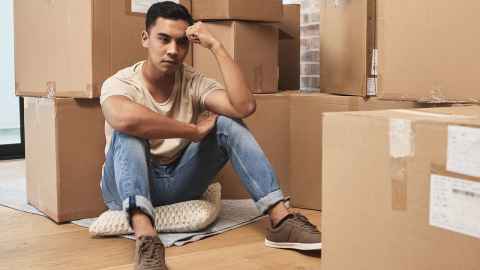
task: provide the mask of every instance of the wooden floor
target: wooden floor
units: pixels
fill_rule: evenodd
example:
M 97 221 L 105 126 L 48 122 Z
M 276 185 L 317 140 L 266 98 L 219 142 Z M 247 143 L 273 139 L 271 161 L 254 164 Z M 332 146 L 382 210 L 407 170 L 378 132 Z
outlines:
M 0 207 L 0 270 L 47 269 L 75 270 L 79 269 L 94 270 L 132 269 L 132 263 L 135 241 L 121 238 L 105 238 L 99 239 L 91 238 L 87 229 L 73 224 L 58 225 L 46 218 L 17 211 L 4 207 Z M 174 247 L 166 249 L 167 263 L 170 270 L 193 269 L 199 270 L 208 269 L 251 270 L 261 269 L 284 270 L 317 270 L 321 268 L 320 252 L 301 252 L 268 248 L 264 246 L 264 233 L 268 222 L 265 218 L 259 222 L 219 235 L 180 247 Z M 299 210 L 319 226 L 321 217 L 319 211 Z M 16 175 L 23 166 L 14 161 L 9 168 L 17 168 L 15 172 L 7 173 Z M 2 171 L 0 175 L 5 177 L 5 162 L 1 162 Z

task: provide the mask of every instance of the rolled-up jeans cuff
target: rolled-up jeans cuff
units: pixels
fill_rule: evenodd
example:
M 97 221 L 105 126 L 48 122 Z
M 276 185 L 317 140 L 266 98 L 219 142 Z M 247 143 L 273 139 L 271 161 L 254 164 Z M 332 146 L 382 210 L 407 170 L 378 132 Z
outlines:
M 151 202 L 146 197 L 138 195 L 133 195 L 135 196 L 130 196 L 125 199 L 122 204 L 123 211 L 124 210 L 127 214 L 127 218 L 131 228 L 133 229 L 132 218 L 131 212 L 135 210 L 139 210 L 141 211 L 149 217 L 153 226 L 155 227 L 155 213 L 154 208 Z
M 285 198 L 281 190 L 277 190 L 268 194 L 262 198 L 255 202 L 257 209 L 263 214 L 267 214 L 268 210 L 279 202 L 285 200 Z

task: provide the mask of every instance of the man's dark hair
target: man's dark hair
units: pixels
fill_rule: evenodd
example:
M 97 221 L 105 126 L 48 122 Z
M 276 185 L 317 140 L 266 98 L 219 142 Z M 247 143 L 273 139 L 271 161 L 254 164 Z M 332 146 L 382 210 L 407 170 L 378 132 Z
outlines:
M 183 20 L 189 24 L 189 25 L 193 25 L 194 21 L 191 15 L 188 11 L 184 6 L 171 1 L 165 1 L 163 2 L 159 2 L 152 5 L 147 11 L 145 24 L 147 32 L 149 31 L 151 27 L 155 25 L 157 18 L 161 17 L 162 18 L 174 20 Z

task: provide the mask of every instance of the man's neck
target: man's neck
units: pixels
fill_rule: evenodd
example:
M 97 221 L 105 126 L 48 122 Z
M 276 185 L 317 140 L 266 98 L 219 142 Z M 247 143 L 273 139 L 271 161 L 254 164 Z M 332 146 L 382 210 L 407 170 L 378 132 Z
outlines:
M 155 96 L 168 97 L 173 89 L 173 87 L 175 80 L 175 73 L 167 74 L 159 70 L 148 60 L 146 60 L 142 68 L 142 74 L 147 85 L 148 90 Z

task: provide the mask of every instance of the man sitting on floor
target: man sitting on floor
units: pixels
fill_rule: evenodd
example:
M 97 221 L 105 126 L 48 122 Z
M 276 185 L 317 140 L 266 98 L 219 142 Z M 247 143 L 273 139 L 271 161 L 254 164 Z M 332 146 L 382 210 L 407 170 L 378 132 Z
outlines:
M 211 35 L 205 25 L 200 22 L 194 24 L 191 16 L 183 6 L 172 2 L 162 2 L 152 5 L 146 16 L 146 29 L 142 34 L 142 44 L 148 51 L 148 59 L 120 71 L 103 83 L 100 100 L 106 121 L 106 158 L 101 185 L 104 200 L 109 209 L 126 211 L 137 240 L 135 260 L 135 269 L 166 269 L 164 248 L 154 228 L 154 207 L 199 198 L 229 159 L 260 212 L 268 214 L 271 220 L 265 242 L 267 246 L 282 248 L 303 249 L 320 249 L 320 232 L 303 215 L 288 212 L 274 171 L 257 142 L 240 119 L 247 117 L 255 111 L 256 104 L 239 67 L 228 54 L 220 42 Z M 183 64 L 191 41 L 210 50 L 216 58 L 223 75 L 226 87 Z M 206 118 L 199 120 L 199 115 L 206 110 L 212 114 Z

